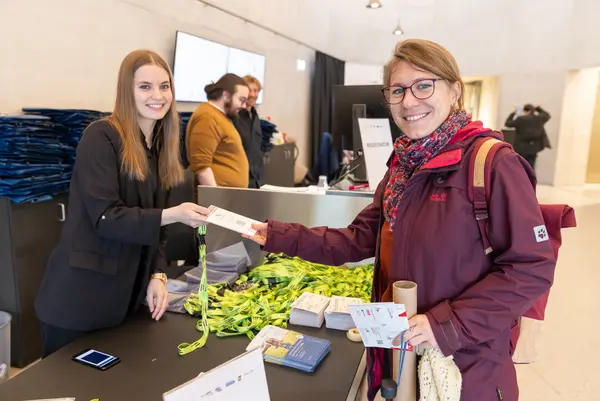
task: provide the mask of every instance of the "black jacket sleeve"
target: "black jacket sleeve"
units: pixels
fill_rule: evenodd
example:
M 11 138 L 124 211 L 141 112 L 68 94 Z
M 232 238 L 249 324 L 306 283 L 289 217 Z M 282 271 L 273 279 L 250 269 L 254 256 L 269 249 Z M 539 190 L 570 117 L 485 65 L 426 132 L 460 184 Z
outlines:
M 538 115 L 537 115 L 541 123 L 544 124 L 550 120 L 551 118 L 550 114 L 546 111 L 542 109 L 542 108 L 538 106 L 537 109 Z
M 514 112 L 510 114 L 505 122 L 505 126 L 508 127 L 515 128 L 516 126 L 516 119 L 514 119 L 515 114 Z
M 107 121 L 100 121 L 91 125 L 83 135 L 76 152 L 76 160 L 73 172 L 73 177 L 82 189 L 82 195 L 85 207 L 97 234 L 102 237 L 127 243 L 156 246 L 160 241 L 162 209 L 145 209 L 138 207 L 127 207 L 120 197 L 120 160 L 121 142 L 119 133 Z M 134 180 L 125 180 L 130 185 L 136 185 Z

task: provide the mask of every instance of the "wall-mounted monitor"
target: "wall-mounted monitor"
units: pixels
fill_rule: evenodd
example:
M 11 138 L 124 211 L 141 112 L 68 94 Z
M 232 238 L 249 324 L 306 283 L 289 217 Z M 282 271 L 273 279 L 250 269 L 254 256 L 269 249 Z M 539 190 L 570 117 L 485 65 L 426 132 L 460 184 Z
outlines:
M 183 102 L 206 102 L 204 87 L 211 82 L 215 82 L 226 73 L 233 73 L 242 77 L 248 74 L 257 78 L 264 85 L 265 67 L 266 57 L 262 55 L 227 46 L 179 31 L 177 30 L 173 71 L 175 84 L 175 100 Z M 257 103 L 262 103 L 264 89 L 259 95 Z

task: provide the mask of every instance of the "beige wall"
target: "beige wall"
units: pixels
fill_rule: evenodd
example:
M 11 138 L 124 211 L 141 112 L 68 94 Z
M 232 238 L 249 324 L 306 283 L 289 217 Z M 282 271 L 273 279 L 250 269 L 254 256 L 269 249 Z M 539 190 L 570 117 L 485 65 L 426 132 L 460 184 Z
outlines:
M 584 69 L 569 72 L 567 76 L 559 138 L 559 146 L 557 150 L 555 185 L 566 186 L 579 186 L 585 184 L 587 174 L 589 150 L 599 77 L 597 69 Z
M 497 125 L 498 115 L 499 84 L 499 77 L 492 76 L 490 77 L 485 77 L 482 81 L 482 86 L 480 104 L 479 117 L 486 127 L 498 130 L 503 127 Z
M 261 115 L 271 117 L 281 130 L 297 138 L 303 162 L 308 158 L 310 79 L 314 58 L 314 51 L 191 0 L 1 0 L 0 5 L 2 20 L 0 27 L 0 55 L 0 81 L 3 85 L 0 100 L 0 113 L 14 113 L 25 107 L 83 108 L 110 111 L 114 100 L 117 72 L 122 58 L 129 52 L 137 48 L 147 48 L 157 51 L 172 65 L 176 29 L 229 45 L 266 55 L 266 69 L 264 102 L 260 109 Z M 307 60 L 307 71 L 297 71 L 297 59 Z M 179 110 L 193 110 L 197 104 L 179 104 Z
M 559 132 L 563 106 L 563 98 L 565 94 L 565 90 L 567 71 L 554 71 L 534 73 L 507 73 L 499 76 L 499 93 L 497 123 L 497 127 L 503 127 L 507 116 L 518 106 L 527 103 L 538 104 L 550 113 L 552 118 L 545 126 L 552 148 L 542 151 L 539 155 L 536 167 L 536 172 L 539 184 L 555 184 L 555 173 L 558 169 L 557 162 L 557 151 L 563 144 L 563 139 L 567 140 L 568 135 L 559 139 Z
M 482 76 L 476 77 L 470 76 L 472 77 L 463 77 L 464 83 L 479 81 L 482 83 L 479 104 L 478 118 L 483 122 L 484 126 L 493 129 L 499 130 L 503 127 L 498 125 L 498 111 L 499 89 L 499 77 L 495 76 Z
M 586 183 L 600 183 L 600 85 L 599 83 L 596 99 L 590 141 L 590 145 L 588 157 L 588 161 Z

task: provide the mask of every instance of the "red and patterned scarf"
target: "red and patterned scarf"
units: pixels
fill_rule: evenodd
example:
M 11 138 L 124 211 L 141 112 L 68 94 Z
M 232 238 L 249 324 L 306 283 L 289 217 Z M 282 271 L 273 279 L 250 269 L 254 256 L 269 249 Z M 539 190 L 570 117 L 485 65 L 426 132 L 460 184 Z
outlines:
M 390 177 L 387 184 L 384 194 L 384 216 L 393 231 L 396 218 L 397 208 L 409 180 L 422 166 L 438 154 L 448 143 L 455 134 L 469 123 L 471 122 L 471 116 L 464 110 L 454 111 L 431 135 L 414 141 L 405 136 L 398 137 L 394 144 L 395 159 L 391 167 Z

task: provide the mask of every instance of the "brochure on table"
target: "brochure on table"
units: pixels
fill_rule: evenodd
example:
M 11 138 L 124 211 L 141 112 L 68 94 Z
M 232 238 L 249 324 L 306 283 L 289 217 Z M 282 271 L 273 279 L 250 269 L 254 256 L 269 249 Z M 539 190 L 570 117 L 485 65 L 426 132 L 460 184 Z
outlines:
M 331 342 L 328 340 L 307 335 L 291 330 L 284 329 L 271 325 L 267 325 L 259 332 L 246 349 L 252 349 L 260 345 L 262 349 L 264 361 L 293 368 L 309 373 L 315 371 L 323 359 L 327 356 L 331 349 Z
M 211 370 L 164 394 L 163 401 L 236 401 L 240 400 L 253 401 L 270 401 L 268 388 L 261 347 L 257 347 Z

